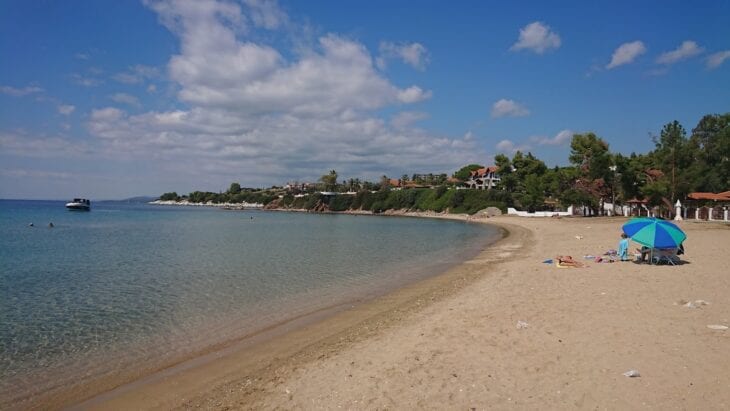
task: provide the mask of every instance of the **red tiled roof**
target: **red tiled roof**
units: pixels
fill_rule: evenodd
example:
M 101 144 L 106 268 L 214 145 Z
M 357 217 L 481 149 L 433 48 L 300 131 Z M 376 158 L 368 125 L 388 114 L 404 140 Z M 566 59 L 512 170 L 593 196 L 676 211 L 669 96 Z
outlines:
M 477 169 L 479 170 L 474 170 L 470 172 L 471 177 L 472 176 L 483 176 L 490 172 L 496 173 L 499 167 L 495 166 L 488 166 L 488 167 Z
M 652 177 L 657 178 L 661 177 L 665 174 L 660 170 L 656 169 L 648 169 L 644 172 L 648 175 Z
M 727 201 L 730 201 L 730 192 L 715 193 L 705 192 L 695 192 L 688 194 L 688 199 L 701 200 Z

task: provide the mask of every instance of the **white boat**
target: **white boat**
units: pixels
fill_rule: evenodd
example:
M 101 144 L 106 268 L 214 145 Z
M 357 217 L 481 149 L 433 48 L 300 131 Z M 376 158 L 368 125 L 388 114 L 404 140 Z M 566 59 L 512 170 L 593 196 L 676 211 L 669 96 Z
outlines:
M 75 198 L 70 202 L 65 205 L 66 208 L 70 210 L 86 211 L 90 211 L 90 200 L 81 198 Z

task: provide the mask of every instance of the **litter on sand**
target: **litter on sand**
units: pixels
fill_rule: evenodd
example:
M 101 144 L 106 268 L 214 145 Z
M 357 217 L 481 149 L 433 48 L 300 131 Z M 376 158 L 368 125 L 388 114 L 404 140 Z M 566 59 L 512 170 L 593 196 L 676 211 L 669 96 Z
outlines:
M 728 327 L 723 325 L 708 325 L 706 326 L 710 329 L 716 330 L 720 330 L 725 331 L 723 330 L 728 330 Z
M 710 303 L 704 300 L 696 300 L 694 301 L 682 302 L 682 306 L 689 308 L 701 308 L 701 307 L 709 304 Z
M 551 259 L 547 259 L 543 261 L 543 263 L 548 264 L 552 264 L 553 262 L 553 260 Z
M 529 327 L 529 325 L 527 322 L 519 320 L 518 322 L 517 320 L 516 328 L 519 329 L 525 329 Z
M 631 378 L 640 377 L 640 374 L 638 370 L 632 369 L 622 374 L 625 376 Z
M 581 235 L 576 235 L 575 238 L 579 240 L 583 239 L 584 237 Z

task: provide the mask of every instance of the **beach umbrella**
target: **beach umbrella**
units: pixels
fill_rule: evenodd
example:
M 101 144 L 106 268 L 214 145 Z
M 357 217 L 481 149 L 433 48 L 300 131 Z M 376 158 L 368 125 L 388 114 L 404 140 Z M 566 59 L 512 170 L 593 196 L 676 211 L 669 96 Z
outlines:
M 622 230 L 634 241 L 648 247 L 660 249 L 672 248 L 676 248 L 686 239 L 686 235 L 681 229 L 671 222 L 655 218 L 635 218 L 626 223 L 622 226 Z

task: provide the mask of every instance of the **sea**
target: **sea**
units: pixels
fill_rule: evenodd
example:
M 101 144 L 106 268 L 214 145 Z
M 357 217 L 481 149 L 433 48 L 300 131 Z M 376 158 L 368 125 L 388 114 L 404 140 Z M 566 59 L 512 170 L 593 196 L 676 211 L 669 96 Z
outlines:
M 500 237 L 498 229 L 487 225 L 434 219 L 245 210 L 235 211 L 209 207 L 164 206 L 121 202 L 93 202 L 91 212 L 66 211 L 63 201 L 0 200 L 0 408 L 49 392 L 58 392 L 111 375 L 157 369 L 293 319 L 326 309 L 350 306 L 437 274 L 472 257 Z

